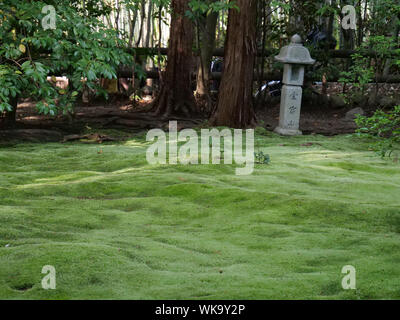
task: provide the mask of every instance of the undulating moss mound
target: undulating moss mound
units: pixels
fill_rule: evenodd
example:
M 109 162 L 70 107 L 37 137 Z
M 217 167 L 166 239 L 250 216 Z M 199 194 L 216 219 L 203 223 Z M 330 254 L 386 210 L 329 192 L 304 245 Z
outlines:
M 193 165 L 187 166 L 149 165 L 146 160 L 147 145 L 142 136 L 133 136 L 127 142 L 92 145 L 80 143 L 17 144 L 0 148 L 0 299 L 318 299 L 363 299 L 400 298 L 400 164 L 379 157 L 367 150 L 368 142 L 349 136 L 332 137 L 312 136 L 284 138 L 262 132 L 256 136 L 256 150 L 270 155 L 270 165 L 257 165 L 252 176 L 235 176 L 235 165 Z M 343 291 L 341 270 L 348 264 L 357 269 L 357 290 Z M 42 290 L 43 265 L 54 265 L 57 272 L 57 290 Z

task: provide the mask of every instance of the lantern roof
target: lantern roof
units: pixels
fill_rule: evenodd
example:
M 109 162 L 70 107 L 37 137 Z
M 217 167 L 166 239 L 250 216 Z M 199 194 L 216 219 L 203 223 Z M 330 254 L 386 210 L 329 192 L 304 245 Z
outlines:
M 291 64 L 312 65 L 315 63 L 315 60 L 311 58 L 310 53 L 308 49 L 302 45 L 302 38 L 297 34 L 291 38 L 291 42 L 289 45 L 282 48 L 279 55 L 274 57 L 276 58 L 274 59 L 285 64 Z

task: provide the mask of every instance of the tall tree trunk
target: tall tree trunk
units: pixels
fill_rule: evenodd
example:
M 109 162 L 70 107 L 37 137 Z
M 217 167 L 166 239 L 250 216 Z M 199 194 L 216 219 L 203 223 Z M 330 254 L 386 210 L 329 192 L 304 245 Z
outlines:
M 152 1 L 149 1 L 148 8 L 147 21 L 147 27 L 145 41 L 145 47 L 149 47 L 150 43 L 150 37 L 152 30 L 153 11 L 153 7 L 154 5 Z
M 335 13 L 333 12 L 331 12 L 326 22 L 327 23 L 326 30 L 327 34 L 332 38 L 334 37 L 334 31 Z M 337 3 L 336 5 L 336 0 L 330 0 L 332 1 L 326 0 L 326 4 L 331 6 L 336 9 Z
M 137 10 L 135 9 L 133 13 L 133 17 L 131 17 L 131 12 L 128 8 L 129 29 L 129 43 L 128 41 L 129 47 L 132 47 L 133 45 L 135 32 L 135 28 L 137 17 Z
M 364 24 L 362 12 L 363 10 L 363 5 L 362 0 L 358 0 L 357 7 L 356 6 L 357 14 L 357 45 L 359 48 L 362 44 L 363 40 L 363 22 Z
M 139 47 L 142 37 L 144 22 L 146 15 L 146 11 L 145 4 L 146 4 L 145 0 L 142 0 L 141 3 L 141 13 L 140 26 L 138 38 L 136 42 L 136 46 Z
M 239 7 L 239 11 L 235 9 L 231 9 L 229 13 L 227 35 L 225 47 L 224 68 L 217 107 L 212 117 L 211 121 L 214 125 L 223 126 L 227 126 L 235 128 L 245 128 L 254 125 L 256 121 L 253 106 L 253 101 L 252 92 L 254 68 L 256 53 L 257 0 L 237 0 L 235 4 Z
M 115 29 L 119 35 L 119 20 L 121 7 L 120 6 L 119 0 L 116 0 L 115 6 L 116 4 L 115 12 L 116 10 L 115 17 Z
M 193 39 L 193 27 L 192 23 L 185 15 L 186 11 L 189 10 L 189 0 L 172 0 L 171 4 L 172 10 L 170 33 L 170 37 L 168 49 L 168 59 L 166 71 L 160 92 L 153 105 L 153 110 L 156 115 L 162 115 L 167 117 L 173 115 L 186 116 L 188 117 L 196 113 L 195 102 L 193 92 L 191 88 L 191 74 L 193 59 L 192 51 Z
M 257 95 L 256 104 L 256 108 L 260 107 L 265 99 L 266 94 L 266 90 L 262 90 L 264 83 L 264 78 L 266 62 L 266 58 L 265 54 L 267 42 L 268 34 L 268 28 L 270 27 L 272 10 L 271 5 L 271 0 L 266 0 L 264 1 L 259 1 L 259 7 L 258 12 L 262 13 L 260 14 L 258 20 L 258 26 L 257 28 L 260 32 L 257 36 L 260 42 L 261 50 L 261 56 L 256 59 L 257 70 L 258 82 L 258 90 L 259 94 Z
M 217 12 L 212 12 L 205 17 L 204 23 L 200 27 L 200 39 L 201 43 L 200 54 L 200 61 L 198 69 L 197 78 L 197 83 L 196 94 L 201 98 L 209 95 L 209 86 L 211 78 L 211 63 L 215 46 L 216 29 L 218 14 Z M 217 0 L 212 0 L 209 2 L 214 2 Z

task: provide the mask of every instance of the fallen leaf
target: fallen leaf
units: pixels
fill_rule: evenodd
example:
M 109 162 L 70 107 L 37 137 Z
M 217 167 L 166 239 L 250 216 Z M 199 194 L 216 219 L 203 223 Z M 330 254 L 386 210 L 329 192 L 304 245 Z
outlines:
M 308 143 L 301 144 L 301 146 L 309 147 L 314 145 L 313 144 L 313 143 L 310 142 Z

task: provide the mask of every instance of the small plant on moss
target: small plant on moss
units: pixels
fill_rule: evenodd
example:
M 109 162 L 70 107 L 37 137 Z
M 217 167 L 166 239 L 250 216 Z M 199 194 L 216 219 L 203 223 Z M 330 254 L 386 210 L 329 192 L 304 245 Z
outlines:
M 395 144 L 400 142 L 400 106 L 396 106 L 393 110 L 386 112 L 382 110 L 377 110 L 372 117 L 361 116 L 359 115 L 355 121 L 358 127 L 357 133 L 361 136 L 365 136 L 377 139 L 376 145 L 371 147 L 374 150 L 382 157 L 391 156 L 395 148 Z
M 267 154 L 265 154 L 261 151 L 254 153 L 255 158 L 255 162 L 258 164 L 269 164 L 270 162 L 270 156 Z
M 255 159 L 255 163 L 258 164 L 269 164 L 270 162 L 270 157 L 268 154 L 264 154 L 261 150 L 260 152 L 261 143 L 260 142 L 262 141 L 261 137 L 264 136 L 264 137 L 269 135 L 269 132 L 263 127 L 264 123 L 262 121 L 262 126 L 260 126 L 255 129 L 255 133 L 257 137 L 255 141 L 255 145 L 257 152 L 254 152 Z

